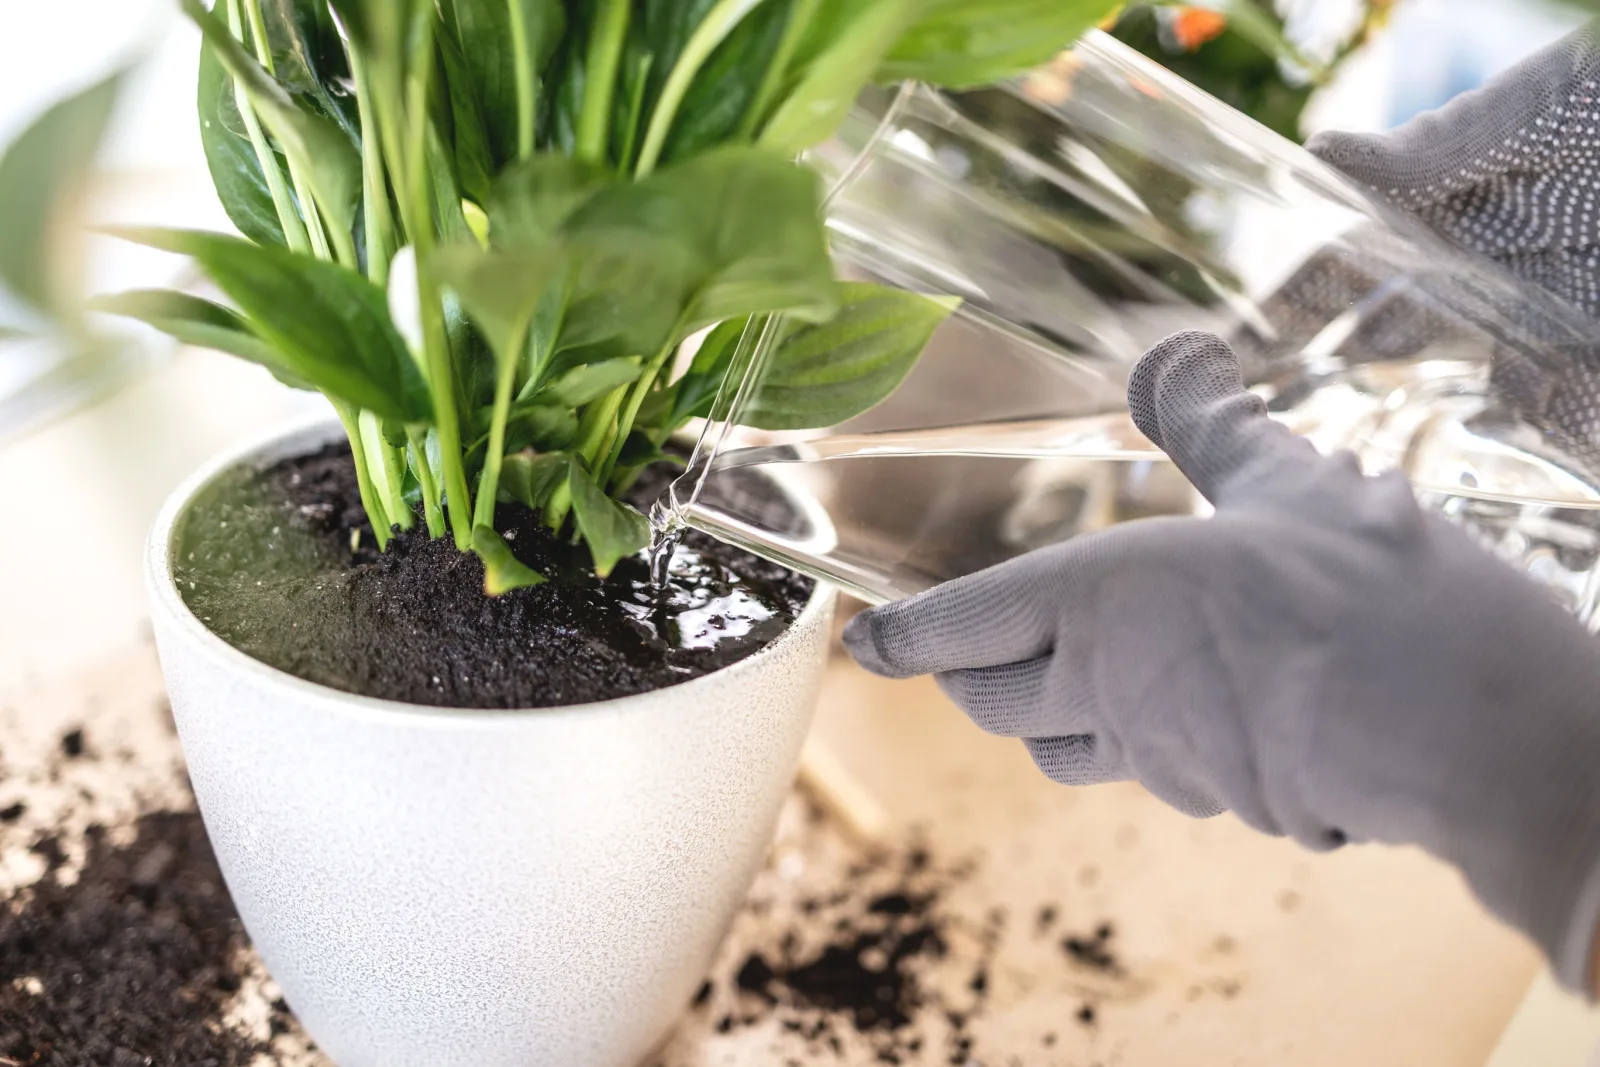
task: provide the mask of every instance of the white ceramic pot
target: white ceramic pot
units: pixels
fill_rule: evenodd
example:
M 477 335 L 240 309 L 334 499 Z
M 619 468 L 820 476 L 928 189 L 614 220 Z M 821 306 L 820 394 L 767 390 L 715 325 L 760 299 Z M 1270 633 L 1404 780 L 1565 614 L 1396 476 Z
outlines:
M 835 594 L 821 587 L 795 624 L 767 649 L 725 670 L 666 690 L 591 705 L 509 712 L 439 709 L 354 696 L 292 677 L 232 649 L 193 616 L 175 590 L 170 565 L 174 527 L 199 489 L 235 464 L 266 465 L 338 437 L 337 424 L 319 424 L 223 458 L 195 476 L 167 503 L 152 533 L 147 560 L 155 636 L 196 795 L 229 888 L 250 935 L 304 1025 L 341 1067 L 632 1067 L 663 1039 L 694 993 L 763 858 L 813 713 L 827 652 Z

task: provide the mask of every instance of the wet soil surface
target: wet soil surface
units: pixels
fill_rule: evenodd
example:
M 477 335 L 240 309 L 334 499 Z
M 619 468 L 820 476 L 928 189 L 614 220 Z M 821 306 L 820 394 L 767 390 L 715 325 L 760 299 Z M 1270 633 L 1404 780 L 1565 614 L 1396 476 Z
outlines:
M 502 505 L 495 522 L 516 556 L 550 581 L 493 599 L 483 593 L 483 567 L 475 555 L 459 553 L 449 538 L 430 539 L 420 521 L 379 555 L 364 516 L 348 447 L 341 443 L 308 456 L 223 479 L 198 501 L 180 531 L 175 571 L 180 591 L 195 614 L 235 648 L 295 676 L 346 691 L 412 703 L 465 708 L 527 708 L 586 703 L 651 691 L 711 673 L 758 652 L 788 628 L 809 598 L 813 585 L 790 571 L 701 534 L 690 533 L 678 548 L 667 587 L 655 589 L 643 556 L 622 561 L 603 583 L 592 575 L 587 548 L 553 536 L 536 513 L 520 505 Z M 679 468 L 664 463 L 645 473 L 628 499 L 644 511 L 663 492 Z M 771 489 L 757 480 L 745 490 L 765 494 Z

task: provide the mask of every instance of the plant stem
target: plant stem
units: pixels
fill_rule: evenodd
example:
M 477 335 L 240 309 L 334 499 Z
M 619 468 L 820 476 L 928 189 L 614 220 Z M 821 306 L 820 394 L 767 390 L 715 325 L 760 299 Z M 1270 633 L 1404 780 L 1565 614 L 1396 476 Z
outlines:
M 499 363 L 489 440 L 480 479 L 473 526 L 493 526 L 505 441 L 505 433 L 520 356 L 526 343 L 527 330 L 523 329 L 499 356 Z
M 403 484 L 403 467 L 395 450 L 385 438 L 381 422 L 373 412 L 363 410 L 357 415 L 374 489 L 381 500 L 390 526 L 398 525 L 401 529 L 410 529 L 414 524 L 414 518 L 404 501 Z
M 411 466 L 417 477 L 421 490 L 427 527 L 431 538 L 439 538 L 445 534 L 446 528 L 437 485 L 434 479 L 426 445 L 426 433 L 414 427 L 408 427 L 407 432 L 411 456 Z
M 796 0 L 782 38 L 755 96 L 742 119 L 736 137 L 742 141 L 753 140 L 787 79 L 789 64 L 798 48 L 822 0 Z
M 607 157 L 612 104 L 616 81 L 628 27 L 631 0 L 599 0 L 599 10 L 596 14 L 587 54 L 585 73 L 584 100 L 578 124 L 574 154 L 579 160 L 602 165 Z
M 635 173 L 641 178 L 651 173 L 657 164 L 680 105 L 700 69 L 716 48 L 750 11 L 760 4 L 763 0 L 720 0 L 705 17 L 688 41 L 669 75 L 654 109 Z
M 333 257 L 315 199 L 304 177 L 291 159 L 288 165 L 290 178 L 300 205 L 312 252 L 320 259 L 327 260 Z M 275 64 L 259 0 L 243 0 L 244 11 L 249 23 L 256 57 L 269 76 L 276 77 Z M 239 0 L 230 0 L 230 15 L 232 6 L 237 4 Z
M 359 494 L 364 509 L 373 527 L 374 533 L 380 552 L 386 551 L 391 536 L 387 515 L 371 481 L 359 420 L 353 409 L 338 401 L 332 402 L 346 432 L 351 449 L 358 481 Z
M 394 253 L 394 227 L 384 166 L 381 138 L 372 102 L 373 88 L 364 60 L 355 48 L 348 49 L 352 77 L 355 81 L 359 118 L 362 135 L 363 176 L 363 216 L 368 278 L 380 286 L 387 287 L 390 263 Z
M 423 330 L 424 366 L 434 404 L 435 422 L 439 439 L 447 515 L 456 546 L 462 553 L 471 549 L 472 499 L 465 474 L 451 354 L 443 318 L 441 290 L 433 280 L 429 259 L 434 247 L 433 198 L 427 165 L 430 125 L 427 96 L 434 65 L 432 61 L 434 18 L 421 19 L 423 30 L 414 46 L 406 96 L 406 112 L 411 124 L 403 148 L 406 186 L 402 210 L 416 255 L 420 310 Z
M 264 133 L 243 85 L 235 77 L 234 82 L 235 101 L 262 170 L 287 244 L 292 251 L 310 253 L 310 243 L 307 233 L 288 191 L 274 151 Z M 236 39 L 245 40 L 238 0 L 228 0 L 227 9 L 229 27 Z
M 526 160 L 533 155 L 537 113 L 537 82 L 534 59 L 529 50 L 528 27 L 522 0 L 507 0 L 514 63 L 517 98 L 517 148 L 519 160 Z
M 626 404 L 618 418 L 615 436 L 603 462 L 594 471 L 597 483 L 603 486 L 607 483 L 629 435 L 640 410 L 661 370 L 676 348 L 676 342 L 670 341 L 647 366 L 639 379 L 633 384 Z

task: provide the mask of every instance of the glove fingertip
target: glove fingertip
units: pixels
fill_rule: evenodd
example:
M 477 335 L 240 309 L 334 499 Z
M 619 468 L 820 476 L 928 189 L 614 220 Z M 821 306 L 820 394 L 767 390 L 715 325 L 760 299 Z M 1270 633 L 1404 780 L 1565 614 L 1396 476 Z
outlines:
M 1136 365 L 1129 379 L 1128 402 L 1131 416 L 1141 432 L 1159 447 L 1168 448 L 1168 431 L 1183 420 L 1183 413 L 1194 409 L 1196 401 L 1244 391 L 1238 358 L 1229 345 L 1216 335 L 1198 331 L 1188 331 L 1171 336 L 1150 349 Z
M 1377 183 L 1379 175 L 1393 171 L 1388 159 L 1391 154 L 1387 139 L 1381 135 L 1335 131 L 1326 131 L 1312 136 L 1306 143 L 1305 148 L 1320 160 L 1356 181 L 1372 186 Z
M 879 676 L 893 678 L 902 676 L 884 655 L 879 643 L 875 619 L 879 609 L 870 609 L 861 612 L 849 621 L 843 630 L 842 639 L 845 648 L 859 665 L 870 672 Z

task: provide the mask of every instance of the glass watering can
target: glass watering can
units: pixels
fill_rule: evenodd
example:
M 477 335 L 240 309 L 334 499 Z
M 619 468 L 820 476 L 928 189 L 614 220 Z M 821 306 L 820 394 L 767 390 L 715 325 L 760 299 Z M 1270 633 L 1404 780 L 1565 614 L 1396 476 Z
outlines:
M 878 407 L 844 425 L 790 434 L 742 430 L 775 380 L 769 356 L 780 324 L 751 324 L 688 469 L 656 516 L 659 530 L 685 523 L 842 586 L 870 601 L 894 600 L 1042 546 L 1131 517 L 1202 513 L 1206 505 L 1130 421 L 1123 392 L 1129 370 L 1149 345 L 1180 329 L 1208 329 L 1228 339 L 1272 414 L 1325 449 L 1351 448 L 1369 470 L 1403 467 L 1424 502 L 1473 529 L 1489 547 L 1548 585 L 1578 615 L 1600 630 L 1600 431 L 1563 417 L 1560 398 L 1600 368 L 1598 328 L 1579 313 L 1375 199 L 1299 148 L 1099 32 L 1021 83 L 952 95 L 916 85 L 867 93 L 839 134 L 808 157 L 829 183 L 828 226 L 842 275 L 962 300 L 905 379 Z M 754 470 L 797 484 L 820 502 L 828 520 L 758 508 L 734 488 Z

